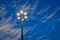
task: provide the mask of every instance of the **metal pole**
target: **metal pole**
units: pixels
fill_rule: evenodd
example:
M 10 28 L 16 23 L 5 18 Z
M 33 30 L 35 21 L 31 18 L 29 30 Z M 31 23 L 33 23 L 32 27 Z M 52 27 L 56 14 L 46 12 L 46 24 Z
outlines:
M 21 32 L 21 40 L 23 40 L 23 26 L 24 28 L 23 24 L 24 25 L 22 20 Z

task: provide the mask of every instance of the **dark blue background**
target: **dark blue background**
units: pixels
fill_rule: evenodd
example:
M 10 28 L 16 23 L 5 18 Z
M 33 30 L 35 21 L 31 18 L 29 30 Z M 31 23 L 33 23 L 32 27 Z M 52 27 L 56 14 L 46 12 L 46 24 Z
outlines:
M 9 17 L 11 17 L 11 20 L 7 22 L 6 22 L 6 24 L 13 24 L 14 25 L 14 28 L 20 29 L 21 28 L 21 21 L 17 19 L 16 13 L 19 12 L 22 9 L 26 10 L 28 14 L 28 19 L 24 21 L 24 29 L 26 27 L 30 28 L 31 27 L 31 29 L 26 32 L 26 34 L 24 35 L 24 40 L 60 40 L 60 0 L 0 0 L 0 21 L 1 23 L 0 23 L 1 26 L 2 24 L 5 25 L 1 22 L 4 19 L 4 20 L 10 19 Z M 5 36 L 4 37 L 0 37 L 0 40 L 3 40 Z M 17 20 L 15 21 L 16 25 L 14 25 L 14 22 L 12 21 Z M 17 39 L 17 40 L 20 40 L 20 38 Z M 4 7 L 5 9 L 3 9 Z M 4 23 L 5 21 L 3 21 Z M 29 6 L 29 8 L 28 7 Z M 31 8 L 29 9 L 29 8 Z M 27 2 L 28 2 L 28 3 Z M 26 4 L 27 3 L 27 4 Z M 2 8 L 1 7 L 2 7 Z M 23 8 L 24 7 L 24 8 Z M 35 7 L 35 8 L 34 8 Z M 28 8 L 28 9 L 27 8 Z M 31 26 L 32 26 L 32 27 Z M 0 33 L 1 34 L 1 33 Z M 8 38 L 8 37 L 7 37 Z

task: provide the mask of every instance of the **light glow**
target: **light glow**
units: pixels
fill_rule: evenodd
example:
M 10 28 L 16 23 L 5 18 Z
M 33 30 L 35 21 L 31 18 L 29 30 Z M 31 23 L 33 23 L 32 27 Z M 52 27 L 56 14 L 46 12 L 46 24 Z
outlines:
M 27 15 L 27 12 L 24 12 L 24 15 Z
M 20 13 L 23 14 L 24 12 L 25 11 L 21 10 Z
M 20 16 L 20 13 L 17 13 L 17 16 Z
M 28 18 L 27 16 L 27 12 L 23 10 L 22 10 L 18 13 L 17 14 L 17 19 L 21 19 L 19 20 L 23 21 Z
M 17 19 L 20 19 L 20 17 L 17 17 Z
M 24 18 L 20 19 L 23 21 L 24 21 Z
M 25 16 L 23 17 L 26 19 L 29 17 Z

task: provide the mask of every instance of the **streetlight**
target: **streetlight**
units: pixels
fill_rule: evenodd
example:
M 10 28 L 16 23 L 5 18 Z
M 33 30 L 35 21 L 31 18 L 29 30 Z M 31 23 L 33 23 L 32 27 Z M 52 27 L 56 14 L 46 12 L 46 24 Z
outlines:
M 17 13 L 17 19 L 21 20 L 22 24 L 21 31 L 21 40 L 23 40 L 23 29 L 24 25 L 23 27 L 24 23 L 23 25 L 25 19 L 29 18 L 27 16 L 27 12 L 23 10 L 19 10 L 21 11 Z

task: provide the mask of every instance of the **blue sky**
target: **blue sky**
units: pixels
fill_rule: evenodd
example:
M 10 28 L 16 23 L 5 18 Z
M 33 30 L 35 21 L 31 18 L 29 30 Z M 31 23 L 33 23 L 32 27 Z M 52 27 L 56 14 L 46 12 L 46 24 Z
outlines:
M 21 28 L 22 24 L 21 26 L 21 20 L 19 20 L 17 19 L 17 15 L 16 15 L 20 10 L 24 10 L 29 14 L 27 15 L 28 17 L 24 22 L 24 40 L 60 40 L 60 24 L 59 26 L 60 22 L 60 0 L 0 0 L 0 40 L 21 40 Z

